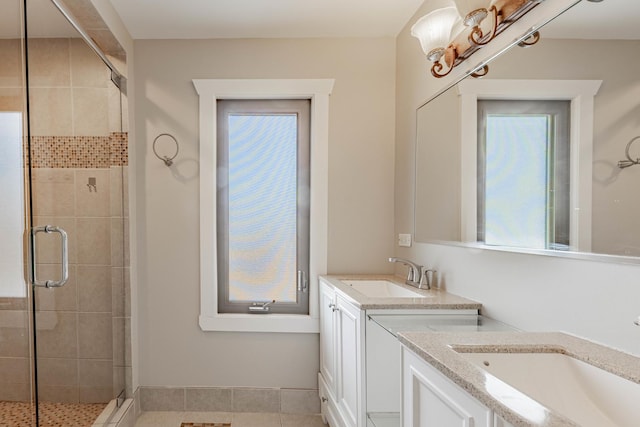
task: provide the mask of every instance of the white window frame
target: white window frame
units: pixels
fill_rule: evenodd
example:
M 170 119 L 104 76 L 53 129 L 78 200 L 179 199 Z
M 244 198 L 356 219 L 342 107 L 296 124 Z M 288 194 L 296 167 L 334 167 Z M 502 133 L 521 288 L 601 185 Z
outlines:
M 334 83 L 334 79 L 194 79 L 193 84 L 199 96 L 200 140 L 199 164 L 200 190 L 200 275 L 201 295 L 199 325 L 203 331 L 319 333 L 318 277 L 327 272 L 328 200 L 328 139 L 329 97 Z M 216 237 L 216 116 L 216 103 L 217 99 L 311 99 L 311 132 L 310 245 L 309 292 L 309 315 L 283 314 L 258 314 L 218 313 Z
M 477 242 L 477 99 L 528 99 L 571 100 L 570 147 L 570 162 L 571 166 L 570 187 L 570 250 L 590 252 L 591 248 L 593 134 L 594 98 L 602 84 L 602 80 L 546 80 L 486 79 L 461 81 L 457 86 L 461 99 L 461 169 L 462 173 L 461 200 L 462 242 Z

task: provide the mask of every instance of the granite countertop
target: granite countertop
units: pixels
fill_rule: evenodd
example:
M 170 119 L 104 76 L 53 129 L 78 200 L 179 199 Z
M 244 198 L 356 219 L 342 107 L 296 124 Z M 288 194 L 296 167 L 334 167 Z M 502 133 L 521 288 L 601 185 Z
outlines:
M 438 289 L 422 290 L 404 284 L 404 279 L 391 275 L 368 275 L 335 275 L 321 276 L 321 278 L 339 290 L 349 298 L 352 303 L 361 309 L 367 310 L 376 309 L 451 309 L 462 310 L 466 309 L 477 310 L 481 310 L 482 304 Z M 340 280 L 387 280 L 412 291 L 426 296 L 428 298 L 411 298 L 409 297 L 377 298 L 368 297 L 357 291 Z
M 401 332 L 398 337 L 400 342 L 441 372 L 508 422 L 517 427 L 572 427 L 579 426 L 575 422 L 544 406 L 512 387 L 505 384 L 498 394 L 487 385 L 496 382 L 487 380 L 491 375 L 464 358 L 459 352 L 510 353 L 521 353 L 540 352 L 565 354 L 600 368 L 636 383 L 640 383 L 640 358 L 563 333 L 494 332 L 468 333 L 413 332 Z M 531 420 L 533 413 L 536 420 Z

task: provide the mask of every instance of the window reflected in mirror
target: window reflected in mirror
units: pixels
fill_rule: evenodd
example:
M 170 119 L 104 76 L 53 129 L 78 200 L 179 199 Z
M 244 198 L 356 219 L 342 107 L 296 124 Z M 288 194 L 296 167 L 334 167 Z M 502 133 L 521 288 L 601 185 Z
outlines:
M 492 245 L 526 248 L 566 250 L 570 248 L 569 205 L 570 153 L 569 134 L 570 101 L 520 100 L 478 100 L 478 158 L 477 241 Z

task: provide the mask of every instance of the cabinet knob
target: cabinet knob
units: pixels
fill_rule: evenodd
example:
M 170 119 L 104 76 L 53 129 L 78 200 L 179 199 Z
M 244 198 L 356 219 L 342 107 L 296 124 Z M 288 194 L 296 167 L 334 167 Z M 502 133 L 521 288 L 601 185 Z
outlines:
M 321 399 L 322 403 L 326 403 L 328 400 L 327 398 L 323 396 L 322 398 L 321 396 Z

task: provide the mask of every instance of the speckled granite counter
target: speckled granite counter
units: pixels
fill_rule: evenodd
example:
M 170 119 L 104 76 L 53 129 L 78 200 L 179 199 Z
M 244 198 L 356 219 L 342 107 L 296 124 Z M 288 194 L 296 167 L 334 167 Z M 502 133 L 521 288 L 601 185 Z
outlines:
M 374 309 L 449 309 L 462 310 L 466 309 L 479 310 L 482 305 L 477 302 L 436 289 L 428 290 L 422 290 L 409 286 L 405 285 L 403 280 L 398 277 L 390 275 L 330 275 L 328 276 L 321 276 L 321 279 L 329 283 L 348 297 L 352 303 L 361 309 L 369 310 Z M 374 298 L 368 297 L 350 287 L 340 280 L 387 280 L 412 291 L 426 296 L 428 298 L 408 298 L 404 297 L 384 298 Z
M 574 427 L 579 425 L 509 386 L 500 388 L 499 394 L 487 386 L 492 382 L 487 380 L 488 373 L 467 360 L 460 354 L 465 352 L 510 353 L 552 352 L 565 354 L 640 384 L 640 358 L 562 333 L 548 333 L 496 332 L 474 333 L 400 332 L 398 340 L 469 393 L 510 423 L 517 427 Z M 533 413 L 536 420 L 531 420 Z

